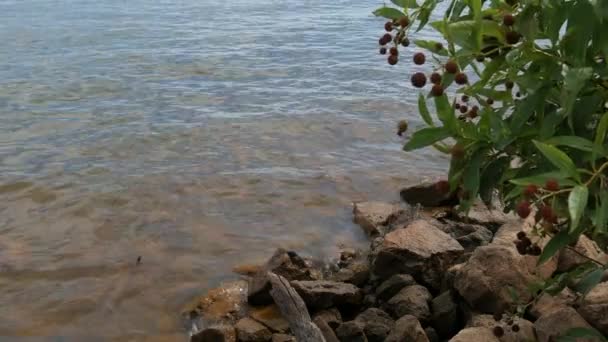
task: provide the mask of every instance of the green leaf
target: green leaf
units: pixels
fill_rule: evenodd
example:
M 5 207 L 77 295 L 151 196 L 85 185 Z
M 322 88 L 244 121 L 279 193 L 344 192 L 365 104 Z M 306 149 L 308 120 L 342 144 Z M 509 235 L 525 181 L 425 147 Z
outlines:
M 463 177 L 464 175 L 464 189 L 469 192 L 470 196 L 474 199 L 477 195 L 479 190 L 480 180 L 480 172 L 481 162 L 485 155 L 485 151 L 481 150 L 477 150 L 479 151 L 474 151 L 473 156 L 469 161 L 465 167 Z
M 596 203 L 596 211 L 594 220 L 595 228 L 596 228 L 595 232 L 600 234 L 608 232 L 608 191 L 601 191 L 598 199 L 598 203 Z
M 587 67 L 585 68 L 572 68 L 568 70 L 565 76 L 564 83 L 562 90 L 562 99 L 561 103 L 563 110 L 562 116 L 569 117 L 569 120 L 572 121 L 571 114 L 579 94 L 586 82 L 590 79 L 593 72 L 592 68 Z
M 419 94 L 418 103 L 418 108 L 421 116 L 424 121 L 430 126 L 434 126 L 434 124 L 431 116 L 427 106 L 425 96 L 421 93 Z
M 391 0 L 392 3 L 402 8 L 417 8 L 419 7 L 415 0 Z
M 598 267 L 594 270 L 588 273 L 576 284 L 575 289 L 584 295 L 587 295 L 595 286 L 601 282 L 604 273 L 603 269 Z
M 502 182 L 502 178 L 504 173 L 510 164 L 510 158 L 505 156 L 493 159 L 492 159 L 488 165 L 484 168 L 480 178 L 479 192 L 482 199 L 486 204 L 491 204 L 492 200 L 492 192 L 495 187 Z
M 566 175 L 560 171 L 556 171 L 554 172 L 549 172 L 531 176 L 510 180 L 511 183 L 521 186 L 525 186 L 529 184 L 539 185 L 540 186 L 544 186 L 549 179 L 554 179 L 558 181 L 562 186 L 572 186 L 577 183 L 568 180 Z
M 578 226 L 585 210 L 588 200 L 589 192 L 587 186 L 576 186 L 571 192 L 568 199 L 568 206 L 570 215 L 571 223 L 570 232 L 574 231 Z
M 414 42 L 417 46 L 428 50 L 435 53 L 435 54 L 443 56 L 447 56 L 448 52 L 443 46 L 441 50 L 437 50 L 437 44 L 439 43 L 438 41 L 430 40 L 415 40 Z
M 587 139 L 577 136 L 556 136 L 543 142 L 547 144 L 555 146 L 565 146 L 584 151 L 591 152 L 598 149 L 596 149 L 593 142 Z M 597 151 L 602 153 L 603 147 L 599 146 L 602 148 Z
M 587 53 L 587 47 L 592 37 L 595 24 L 595 20 L 589 20 L 594 10 L 589 1 L 583 0 L 585 1 L 575 1 L 573 7 L 569 12 L 566 32 L 562 39 L 564 54 L 570 65 L 580 66 L 585 64 Z
M 596 133 L 595 138 L 595 145 L 598 146 L 602 147 L 608 130 L 608 113 L 605 113 L 600 120 L 598 124 Z
M 607 341 L 605 337 L 600 333 L 596 330 L 592 328 L 571 328 L 564 334 L 557 339 L 558 342 L 572 342 L 579 341 L 578 338 L 597 338 L 603 342 Z
M 410 151 L 431 145 L 437 142 L 445 139 L 451 136 L 449 130 L 443 127 L 431 127 L 429 128 L 424 128 L 414 133 L 409 141 L 405 145 L 403 149 L 406 151 Z
M 481 25 L 483 36 L 487 36 L 491 37 L 496 38 L 499 42 L 504 44 L 506 42 L 504 30 L 502 28 L 498 23 L 492 20 L 482 20 Z
M 447 94 L 442 94 L 444 95 L 438 97 L 434 97 L 438 117 L 445 127 L 453 133 L 455 133 L 457 124 L 456 120 L 456 116 L 454 114 L 454 110 L 450 103 L 448 99 Z
M 373 12 L 374 15 L 377 16 L 383 17 L 389 19 L 398 19 L 406 15 L 403 12 L 391 7 L 382 7 Z
M 551 239 L 544 248 L 538 260 L 538 265 L 542 264 L 547 261 L 552 257 L 560 250 L 566 246 L 571 242 L 571 238 L 567 231 L 563 230 L 551 238 Z
M 535 145 L 544 156 L 554 165 L 562 171 L 575 179 L 580 182 L 580 176 L 573 161 L 565 153 L 553 146 L 537 141 L 533 141 Z

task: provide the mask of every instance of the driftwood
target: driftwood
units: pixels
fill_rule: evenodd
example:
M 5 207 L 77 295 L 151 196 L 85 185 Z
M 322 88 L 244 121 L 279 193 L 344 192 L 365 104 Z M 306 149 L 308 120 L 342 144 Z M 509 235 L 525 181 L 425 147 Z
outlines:
M 288 322 L 292 331 L 296 337 L 298 342 L 326 342 L 326 341 L 321 331 L 312 321 L 308 311 L 304 302 L 299 295 L 286 279 L 269 271 L 268 277 L 272 286 L 270 293 L 282 314 Z

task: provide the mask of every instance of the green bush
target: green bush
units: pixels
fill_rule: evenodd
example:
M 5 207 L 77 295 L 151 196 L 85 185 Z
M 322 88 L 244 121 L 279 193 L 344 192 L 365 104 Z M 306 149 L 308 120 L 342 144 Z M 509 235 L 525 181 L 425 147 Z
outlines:
M 542 251 L 535 245 L 517 246 L 521 253 L 540 255 L 540 263 L 577 241 L 583 233 L 605 247 L 608 235 L 608 145 L 605 140 L 608 129 L 608 0 L 446 0 L 447 9 L 440 21 L 428 22 L 442 0 L 391 0 L 394 5 L 380 8 L 373 14 L 389 19 L 385 24 L 385 33 L 380 39 L 380 54 L 387 55 L 389 65 L 399 64 L 399 49 L 411 49 L 410 41 L 418 48 L 412 62 L 426 69 L 408 77 L 413 86 L 421 89 L 418 100 L 418 111 L 426 125 L 410 136 L 403 150 L 410 151 L 431 146 L 451 156 L 448 183 L 439 184 L 439 189 L 458 191 L 461 209 L 466 212 L 479 197 L 489 205 L 496 194 L 507 210 L 514 210 L 523 218 L 535 213 L 537 222 L 534 233 L 538 237 L 550 237 L 550 241 Z M 547 281 L 543 289 L 553 293 L 574 279 L 578 281 L 580 291 L 586 292 L 599 282 L 605 265 L 589 259 L 589 265 Z M 442 42 L 416 39 L 415 34 L 428 24 L 443 37 Z

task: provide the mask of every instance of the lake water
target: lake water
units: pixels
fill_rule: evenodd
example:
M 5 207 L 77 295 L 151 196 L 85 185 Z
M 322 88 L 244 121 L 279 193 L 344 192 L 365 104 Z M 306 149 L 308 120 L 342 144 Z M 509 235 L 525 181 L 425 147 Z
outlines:
M 384 22 L 370 14 L 382 1 L 233 0 L 0 0 L 0 339 L 67 340 L 183 340 L 185 335 L 179 315 L 187 302 L 222 281 L 236 277 L 229 271 L 235 265 L 265 260 L 279 245 L 317 256 L 331 255 L 339 244 L 365 244 L 365 238 L 351 220 L 352 202 L 363 200 L 398 200 L 398 188 L 425 179 L 435 179 L 446 170 L 447 159 L 429 150 L 404 154 L 395 126 L 398 119 L 407 118 L 411 127 L 421 126 L 415 107 L 416 92 L 409 83 L 412 62 L 390 67 L 376 51 Z M 414 48 L 402 52 L 402 58 L 410 59 Z M 135 266 L 136 256 L 142 256 L 142 265 Z

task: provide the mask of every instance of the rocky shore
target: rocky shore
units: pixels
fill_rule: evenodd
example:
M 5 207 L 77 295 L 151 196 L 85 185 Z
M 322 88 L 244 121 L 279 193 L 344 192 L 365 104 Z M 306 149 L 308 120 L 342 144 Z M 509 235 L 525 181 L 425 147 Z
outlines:
M 525 221 L 481 205 L 475 206 L 467 218 L 461 217 L 453 209 L 454 199 L 441 194 L 434 185 L 423 185 L 401 190 L 402 203 L 367 202 L 354 204 L 354 221 L 371 237 L 369 250 L 344 249 L 332 262 L 323 262 L 301 256 L 295 251 L 278 249 L 264 265 L 239 267 L 235 270 L 244 278 L 211 290 L 185 311 L 184 318 L 192 327 L 191 342 L 239 341 L 248 342 L 277 342 L 298 341 L 412 342 L 441 341 L 465 342 L 478 341 L 483 342 L 552 341 L 572 328 L 592 327 L 608 336 L 608 282 L 606 278 L 584 298 L 568 287 L 555 296 L 542 295 L 534 301 L 530 286 L 554 274 L 570 270 L 588 261 L 582 255 L 608 262 L 608 256 L 592 241 L 583 236 L 574 247 L 576 252 L 566 251 L 537 267 L 537 256 L 519 252 L 514 242 L 524 234 L 532 237 L 533 217 Z M 541 248 L 547 241 L 534 239 Z M 594 341 L 578 337 L 575 341 Z

